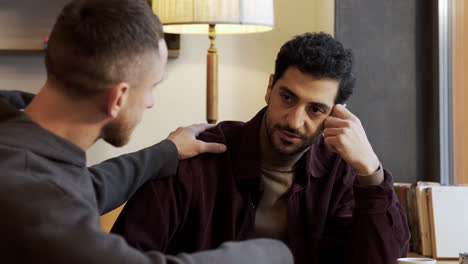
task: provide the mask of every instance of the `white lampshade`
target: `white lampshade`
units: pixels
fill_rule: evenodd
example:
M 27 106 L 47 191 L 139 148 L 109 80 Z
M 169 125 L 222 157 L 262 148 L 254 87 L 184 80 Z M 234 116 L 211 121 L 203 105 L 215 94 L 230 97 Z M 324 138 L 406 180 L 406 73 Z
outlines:
M 187 34 L 208 34 L 208 24 L 216 24 L 216 34 L 231 34 L 244 33 L 265 32 L 273 29 L 274 23 L 273 0 L 153 0 L 152 9 L 159 17 L 164 25 L 164 30 L 166 33 Z

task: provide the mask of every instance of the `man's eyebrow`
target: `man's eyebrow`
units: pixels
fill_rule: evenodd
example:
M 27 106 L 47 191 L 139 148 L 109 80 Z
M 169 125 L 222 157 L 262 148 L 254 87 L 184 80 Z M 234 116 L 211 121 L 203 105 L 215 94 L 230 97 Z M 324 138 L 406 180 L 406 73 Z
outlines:
M 308 103 L 310 104 L 323 109 L 327 111 L 330 111 L 332 107 L 324 103 L 318 102 L 312 102 Z M 289 96 L 296 98 L 298 98 L 298 96 L 288 88 L 285 86 L 281 86 L 279 87 L 282 92 L 284 92 L 288 93 Z
M 285 86 L 280 86 L 279 89 L 283 92 L 289 93 L 287 94 L 290 96 L 296 98 L 298 98 L 298 96 L 287 87 Z
M 323 109 L 327 111 L 331 110 L 331 107 L 326 104 L 318 102 L 311 102 L 310 104 L 314 105 L 315 106 Z

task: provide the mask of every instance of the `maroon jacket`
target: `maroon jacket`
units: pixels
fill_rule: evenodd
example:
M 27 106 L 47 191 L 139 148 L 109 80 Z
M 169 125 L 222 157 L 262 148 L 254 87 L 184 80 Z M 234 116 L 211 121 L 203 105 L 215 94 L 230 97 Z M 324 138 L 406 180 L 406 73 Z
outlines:
M 147 182 L 129 201 L 111 231 L 124 236 L 131 245 L 143 250 L 155 249 L 171 254 L 215 248 L 225 241 L 249 239 L 253 232 L 256 207 L 262 195 L 262 186 L 260 164 L 259 131 L 264 109 L 249 122 L 222 122 L 213 129 L 202 134 L 199 138 L 205 141 L 226 143 L 228 150 L 223 154 L 205 154 L 180 162 L 177 175 L 166 179 Z M 288 195 L 288 237 L 286 242 L 293 252 L 296 263 L 351 263 L 394 264 L 397 258 L 406 256 L 410 235 L 405 214 L 394 193 L 392 177 L 388 171 L 384 172 L 385 180 L 380 186 L 360 186 L 351 167 L 336 154 L 329 151 L 320 138 L 301 159 L 301 165 Z

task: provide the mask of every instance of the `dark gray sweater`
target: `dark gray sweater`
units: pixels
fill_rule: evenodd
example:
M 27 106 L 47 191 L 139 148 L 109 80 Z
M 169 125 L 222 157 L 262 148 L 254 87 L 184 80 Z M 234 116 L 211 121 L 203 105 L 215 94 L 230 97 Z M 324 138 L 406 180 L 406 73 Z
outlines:
M 165 140 L 160 143 L 137 152 L 108 160 L 98 165 L 87 168 L 85 152 L 70 142 L 44 129 L 15 108 L 22 108 L 31 100 L 31 95 L 15 92 L 0 92 L 0 229 L 0 263 L 204 263 L 292 263 L 292 257 L 286 246 L 280 242 L 262 239 L 239 243 L 226 243 L 216 250 L 192 254 L 183 254 L 176 256 L 166 256 L 158 252 L 149 252 L 143 253 L 131 247 L 119 236 L 106 233 L 100 229 L 99 216 L 121 205 L 148 179 L 169 176 L 175 174 L 177 167 L 177 149 L 171 141 Z

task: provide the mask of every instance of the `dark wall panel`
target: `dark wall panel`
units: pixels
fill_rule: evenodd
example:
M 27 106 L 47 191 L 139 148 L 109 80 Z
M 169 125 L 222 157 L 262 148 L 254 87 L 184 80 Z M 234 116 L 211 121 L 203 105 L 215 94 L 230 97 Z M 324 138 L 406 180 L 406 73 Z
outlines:
M 438 119 L 433 113 L 429 113 L 427 107 L 432 104 L 433 92 L 432 64 L 433 42 L 431 1 L 415 0 L 336 0 L 336 16 L 335 37 L 354 52 L 356 61 L 355 71 L 357 79 L 356 91 L 348 103 L 348 108 L 361 119 L 370 141 L 384 166 L 392 172 L 396 181 L 413 182 L 424 179 L 433 179 L 431 173 L 436 169 L 425 166 L 428 160 L 433 159 L 436 149 L 424 132 L 433 127 L 432 118 Z M 428 151 L 432 154 L 424 154 Z

